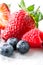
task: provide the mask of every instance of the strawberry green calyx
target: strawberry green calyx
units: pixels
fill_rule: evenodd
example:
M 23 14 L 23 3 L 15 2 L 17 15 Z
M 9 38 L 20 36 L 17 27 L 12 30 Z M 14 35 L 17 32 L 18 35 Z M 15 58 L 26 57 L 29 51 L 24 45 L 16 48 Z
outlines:
M 21 0 L 20 4 L 18 4 L 21 9 L 26 10 L 26 6 L 24 0 Z
M 30 14 L 33 18 L 35 21 L 36 26 L 38 29 L 38 22 L 43 19 L 43 15 L 40 10 L 40 5 L 34 12 L 35 6 L 34 4 L 27 7 L 26 6 L 24 0 L 21 0 L 20 4 L 18 4 L 20 8 L 24 10 Z

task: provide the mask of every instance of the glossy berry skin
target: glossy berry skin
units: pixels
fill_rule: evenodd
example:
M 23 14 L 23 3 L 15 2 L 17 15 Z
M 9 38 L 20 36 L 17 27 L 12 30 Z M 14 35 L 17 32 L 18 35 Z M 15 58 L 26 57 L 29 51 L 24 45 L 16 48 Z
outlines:
M 16 46 L 19 53 L 24 54 L 28 52 L 30 47 L 26 41 L 20 40 L 17 44 L 17 46 Z
M 13 47 L 12 46 L 8 44 L 4 44 L 0 49 L 1 49 L 0 53 L 4 56 L 6 56 L 10 57 L 13 53 Z
M 30 31 L 23 35 L 22 40 L 27 41 L 29 44 L 30 42 L 30 47 L 35 48 L 41 48 L 42 46 L 42 39 L 40 35 L 41 35 L 41 31 L 35 28 L 35 29 L 30 30 Z
M 14 49 L 15 50 L 16 50 L 16 46 L 18 42 L 18 39 L 16 38 L 9 38 L 6 43 L 12 45 L 12 46 Z
M 12 14 L 9 20 L 9 22 L 6 27 L 2 33 L 2 38 L 6 40 L 9 38 L 10 38 L 14 37 L 19 39 L 20 40 L 24 33 L 30 30 L 35 27 L 35 22 L 33 18 L 26 12 L 23 10 L 19 10 L 19 11 Z

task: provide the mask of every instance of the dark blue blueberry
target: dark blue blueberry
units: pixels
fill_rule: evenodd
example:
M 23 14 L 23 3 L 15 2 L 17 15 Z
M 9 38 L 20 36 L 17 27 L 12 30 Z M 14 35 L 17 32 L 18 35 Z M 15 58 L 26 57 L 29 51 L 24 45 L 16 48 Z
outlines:
M 26 41 L 21 40 L 17 43 L 17 47 L 16 45 L 18 51 L 22 54 L 23 54 L 27 53 L 30 47 Z
M 18 39 L 16 38 L 10 38 L 7 40 L 7 44 L 9 44 L 13 46 L 14 50 L 16 50 L 16 46 L 18 42 Z
M 13 53 L 13 51 L 14 51 L 12 46 L 8 44 L 4 44 L 0 49 L 1 51 L 0 52 L 2 55 L 10 57 Z

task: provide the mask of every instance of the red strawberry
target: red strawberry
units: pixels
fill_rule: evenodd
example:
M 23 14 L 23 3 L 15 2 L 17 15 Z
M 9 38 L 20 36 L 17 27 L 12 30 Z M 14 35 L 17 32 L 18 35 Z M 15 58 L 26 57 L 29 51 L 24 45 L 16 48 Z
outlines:
M 21 39 L 22 35 L 28 31 L 34 28 L 35 26 L 35 22 L 33 18 L 31 17 L 33 16 L 31 16 L 23 10 L 21 10 L 17 12 L 12 14 L 8 24 L 7 25 L 2 34 L 2 38 L 4 38 L 6 40 L 11 37 L 15 37 L 19 39 Z
M 0 29 L 3 29 L 8 21 L 9 16 L 10 12 L 9 8 L 8 8 L 7 4 L 3 3 L 1 4 L 0 5 Z
M 35 48 L 36 46 L 36 48 L 40 47 L 38 48 L 42 47 L 42 42 L 40 34 L 41 34 L 41 31 L 35 28 L 35 29 L 30 30 L 30 31 L 23 35 L 22 40 L 23 40 L 27 41 L 30 45 L 30 47 Z

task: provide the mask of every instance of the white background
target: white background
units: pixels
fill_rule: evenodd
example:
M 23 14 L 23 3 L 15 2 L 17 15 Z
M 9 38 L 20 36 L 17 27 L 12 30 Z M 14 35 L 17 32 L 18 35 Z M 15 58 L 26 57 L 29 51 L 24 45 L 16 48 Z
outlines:
M 27 54 L 23 55 L 22 55 L 17 52 L 14 53 L 12 57 L 8 58 L 1 55 L 0 56 L 0 65 L 3 65 L 1 64 L 6 65 L 43 65 L 43 49 L 30 49 L 30 50 Z M 19 0 L 0 0 L 0 3 L 4 2 L 10 4 L 11 4 L 10 11 L 11 9 L 11 13 L 17 10 L 19 10 L 18 3 L 21 1 Z M 38 6 L 40 6 L 40 10 L 41 10 L 43 14 L 43 0 L 25 0 L 27 6 L 33 4 L 35 4 L 36 9 Z

